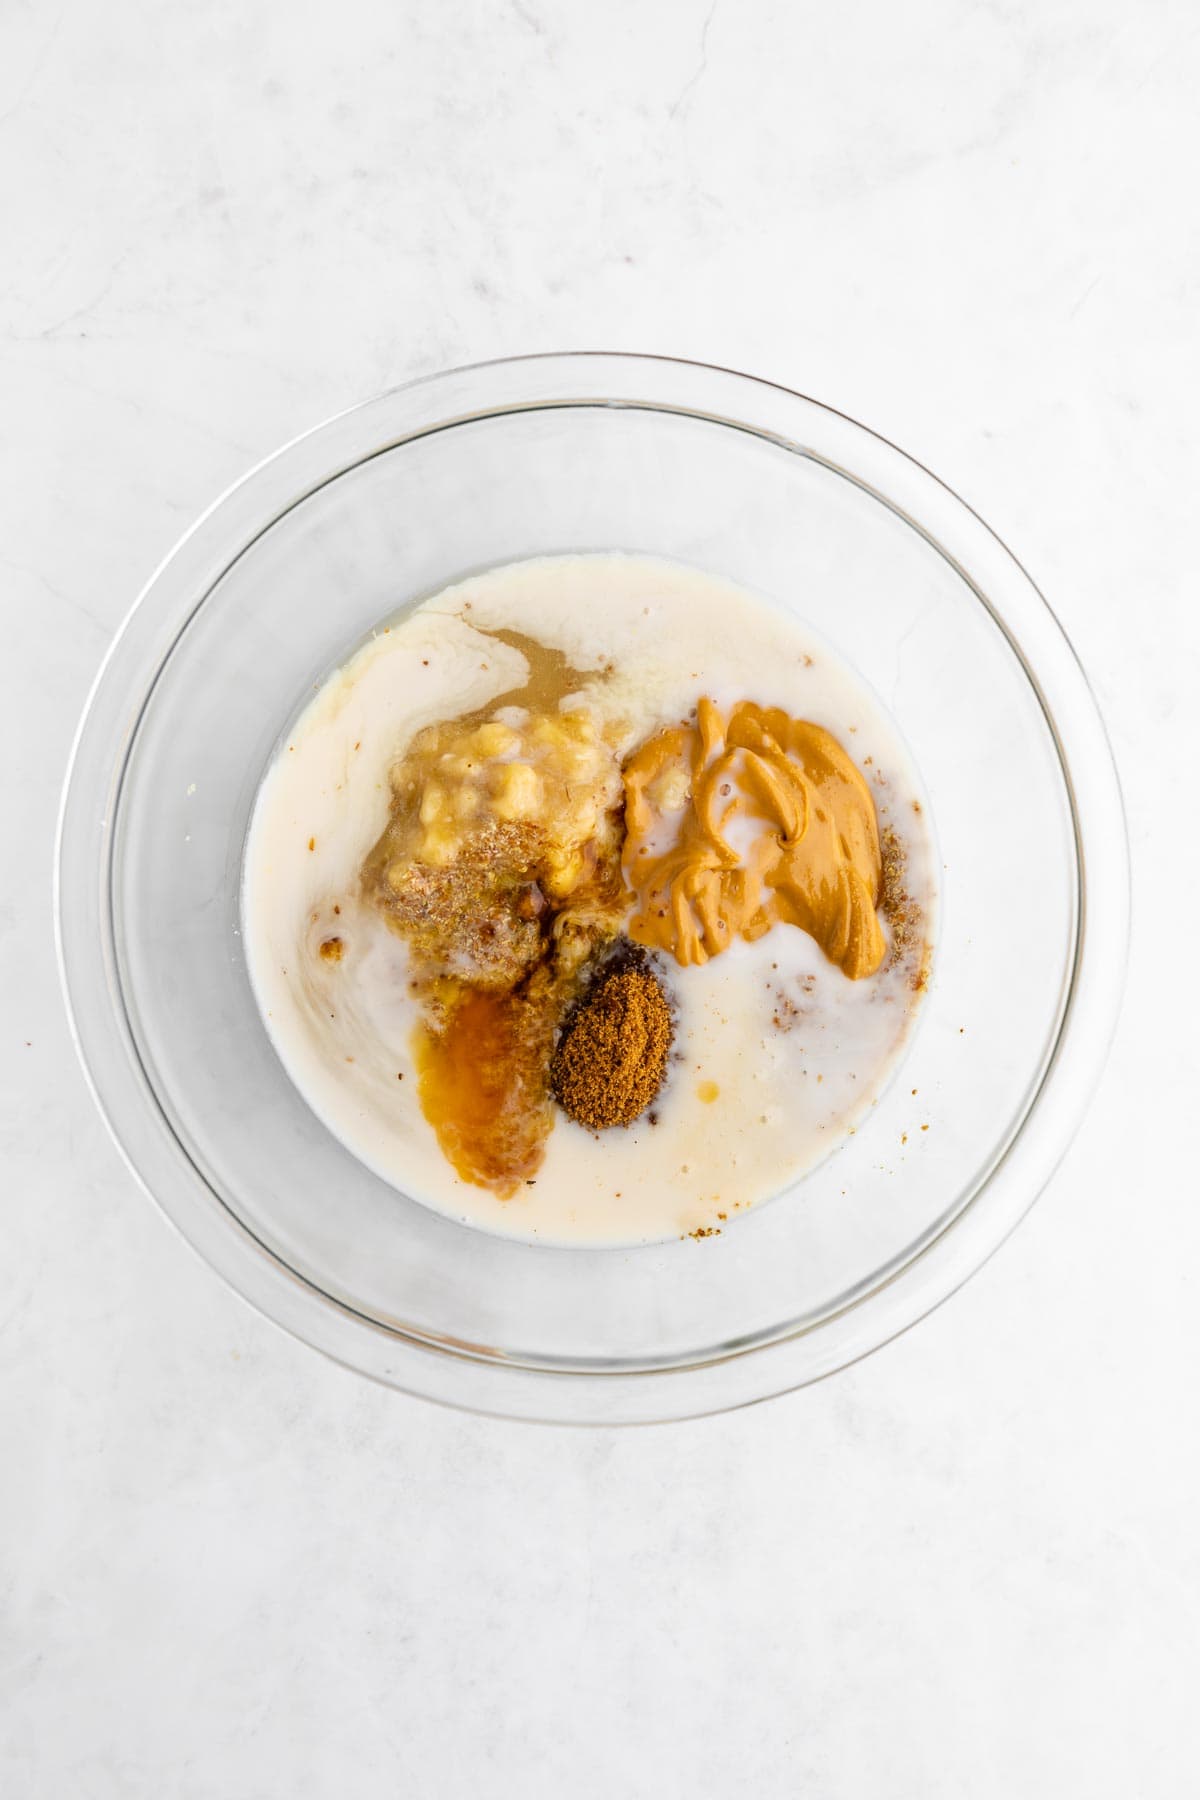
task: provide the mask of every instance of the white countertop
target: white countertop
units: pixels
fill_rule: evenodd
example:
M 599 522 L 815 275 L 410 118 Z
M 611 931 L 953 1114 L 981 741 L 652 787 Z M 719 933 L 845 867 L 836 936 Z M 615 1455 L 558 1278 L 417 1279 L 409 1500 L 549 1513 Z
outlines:
M 0 19 L 0 586 L 4 608 L 0 900 L 0 1792 L 6 1800 L 313 1800 L 349 1794 L 933 1799 L 1170 1796 L 1194 1791 L 1199 1763 L 1197 1358 L 1196 959 L 1187 931 L 1200 879 L 1194 806 L 1200 644 L 1193 560 L 1198 498 L 1197 21 L 1183 0 L 918 0 L 916 6 L 552 0 L 289 8 L 220 0 L 106 7 L 13 0 Z M 1016 549 L 1070 630 L 1104 704 L 1127 791 L 1135 865 L 1135 936 L 1127 1010 L 1102 1091 L 1067 1161 L 1019 1233 L 956 1298 L 897 1344 L 826 1384 L 742 1414 L 679 1427 L 592 1434 L 482 1422 L 375 1389 L 253 1316 L 174 1236 L 119 1163 L 76 1070 L 56 986 L 48 888 L 56 797 L 73 725 L 103 649 L 144 578 L 195 514 L 253 461 L 325 414 L 417 372 L 516 351 L 590 346 L 657 350 L 745 367 L 829 401 L 898 442 L 954 485 Z

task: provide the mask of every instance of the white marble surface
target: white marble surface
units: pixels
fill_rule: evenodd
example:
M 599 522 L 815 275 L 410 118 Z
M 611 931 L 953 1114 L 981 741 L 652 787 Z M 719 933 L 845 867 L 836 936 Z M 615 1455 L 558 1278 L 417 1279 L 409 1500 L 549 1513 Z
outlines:
M 247 1800 L 357 1795 L 976 1797 L 1173 1796 L 1196 1791 L 1198 1613 L 1196 959 L 1185 930 L 1195 905 L 1197 383 L 1197 13 L 1185 0 L 916 0 L 916 5 L 553 0 L 304 6 L 12 0 L 0 11 L 0 592 L 3 596 L 0 918 L 0 1793 L 8 1800 Z M 54 804 L 72 727 L 101 652 L 143 578 L 193 515 L 252 461 L 324 414 L 414 372 L 508 352 L 575 345 L 659 349 L 750 368 L 831 401 L 891 436 L 956 485 L 1018 550 L 1071 630 L 1106 707 L 1130 802 L 1137 905 L 1130 999 L 1103 1090 L 1077 1145 L 1027 1224 L 965 1291 L 901 1342 L 825 1386 L 744 1414 L 684 1427 L 592 1435 L 478 1422 L 374 1389 L 260 1322 L 185 1251 L 119 1165 L 76 1072 L 57 993 L 48 898 Z

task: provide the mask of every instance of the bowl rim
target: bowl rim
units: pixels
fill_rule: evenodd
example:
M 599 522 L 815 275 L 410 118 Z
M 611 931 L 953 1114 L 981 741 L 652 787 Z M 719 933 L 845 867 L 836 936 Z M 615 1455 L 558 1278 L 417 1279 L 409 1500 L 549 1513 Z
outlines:
M 1092 689 L 1062 625 L 1022 564 L 973 508 L 921 463 L 846 413 L 771 381 L 714 364 L 616 351 L 574 351 L 495 359 L 419 376 L 351 406 L 297 436 L 254 465 L 205 509 L 155 568 L 120 625 L 91 685 L 71 746 L 58 814 L 54 859 L 54 914 L 57 961 L 71 1036 L 93 1099 L 129 1171 L 195 1251 L 251 1305 L 302 1341 L 386 1385 L 467 1410 L 513 1418 L 573 1423 L 647 1423 L 727 1410 L 811 1383 L 868 1355 L 932 1311 L 991 1256 L 1033 1204 L 1066 1153 L 1099 1078 L 1119 1013 L 1128 958 L 1130 873 L 1124 806 L 1112 751 Z M 292 462 L 305 459 L 326 471 L 269 511 L 231 557 L 214 543 L 213 557 L 226 568 L 285 513 L 368 457 L 455 424 L 552 406 L 606 405 L 673 412 L 745 430 L 832 469 L 904 520 L 953 566 L 1003 634 L 1036 693 L 1057 751 L 1072 815 L 1078 888 L 1074 960 L 1056 1037 L 1010 1138 L 963 1203 L 909 1260 L 843 1309 L 781 1338 L 692 1362 L 644 1370 L 554 1368 L 513 1363 L 391 1329 L 325 1294 L 283 1263 L 208 1189 L 213 1206 L 195 1205 L 194 1181 L 203 1182 L 150 1089 L 125 1019 L 107 901 L 112 862 L 112 814 L 130 738 L 123 664 L 138 666 L 138 709 L 179 634 L 158 645 L 152 615 L 159 588 L 206 558 L 206 538 L 228 510 L 254 493 L 293 490 Z M 389 412 L 397 414 L 380 445 L 340 461 L 361 427 Z M 851 454 L 844 463 L 806 443 L 805 424 Z M 743 401 L 732 413 L 696 404 L 700 399 Z M 158 658 L 147 683 L 143 666 L 147 651 Z M 998 584 L 1004 591 L 1004 612 L 988 596 Z M 210 577 L 186 617 L 208 597 Z M 396 421 L 407 412 L 411 428 L 395 433 Z M 73 904 L 90 890 L 95 908 Z

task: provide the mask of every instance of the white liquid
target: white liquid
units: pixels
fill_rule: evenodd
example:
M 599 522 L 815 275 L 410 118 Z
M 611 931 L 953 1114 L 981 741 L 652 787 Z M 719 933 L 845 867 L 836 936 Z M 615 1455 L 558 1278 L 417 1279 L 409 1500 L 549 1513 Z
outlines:
M 404 1192 L 467 1223 L 544 1242 L 631 1244 L 728 1224 L 743 1209 L 782 1190 L 835 1149 L 868 1110 L 897 1063 L 917 1005 L 906 964 L 854 983 L 800 929 L 778 926 L 752 946 L 741 941 L 702 968 L 667 969 L 678 1007 L 674 1062 L 649 1120 L 594 1135 L 559 1114 L 535 1181 L 507 1202 L 457 1176 L 420 1109 L 411 1045 L 418 1014 L 409 994 L 405 945 L 356 895 L 358 869 L 388 820 L 390 765 L 419 728 L 475 709 L 524 680 L 525 658 L 475 628 L 510 628 L 562 649 L 577 669 L 617 665 L 609 679 L 583 691 L 596 711 L 625 723 L 629 748 L 709 695 L 723 708 L 747 698 L 826 726 L 864 768 L 884 824 L 891 824 L 908 850 L 907 887 L 933 925 L 934 867 L 925 797 L 894 725 L 858 678 L 788 616 L 742 589 L 679 565 L 638 557 L 597 555 L 543 559 L 504 567 L 449 588 L 376 636 L 326 683 L 303 713 L 263 780 L 248 835 L 243 892 L 244 938 L 252 983 L 275 1047 L 306 1101 L 357 1157 Z M 317 946 L 333 933 L 344 941 L 342 961 L 324 963 Z

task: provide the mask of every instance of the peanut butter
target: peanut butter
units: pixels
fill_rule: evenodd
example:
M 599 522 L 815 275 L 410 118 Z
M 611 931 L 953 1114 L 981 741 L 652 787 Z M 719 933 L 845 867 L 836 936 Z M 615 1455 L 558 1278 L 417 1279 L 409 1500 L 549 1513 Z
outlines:
M 878 826 L 872 796 L 859 769 L 828 730 L 775 709 L 741 701 L 725 718 L 712 700 L 702 698 L 694 722 L 663 729 L 643 744 L 625 765 L 626 833 L 621 867 L 636 902 L 628 933 L 636 941 L 670 951 L 682 966 L 707 962 L 739 937 L 754 941 L 778 923 L 794 924 L 814 937 L 828 959 L 854 980 L 872 974 L 882 965 L 886 946 L 876 909 L 881 899 L 882 868 Z

